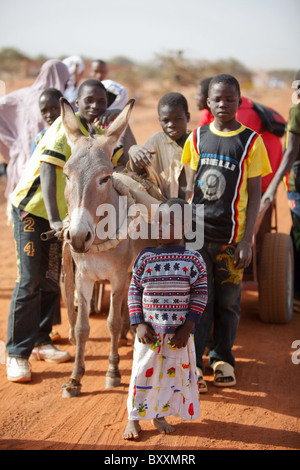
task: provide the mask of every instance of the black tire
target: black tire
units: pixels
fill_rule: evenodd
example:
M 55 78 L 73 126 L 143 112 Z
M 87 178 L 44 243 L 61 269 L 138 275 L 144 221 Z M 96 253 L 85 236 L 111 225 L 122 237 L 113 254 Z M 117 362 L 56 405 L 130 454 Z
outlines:
M 267 233 L 263 240 L 259 265 L 259 290 L 260 318 L 263 322 L 270 323 L 287 323 L 292 319 L 293 313 L 294 281 L 294 265 L 293 246 L 292 241 L 289 235 L 281 233 Z

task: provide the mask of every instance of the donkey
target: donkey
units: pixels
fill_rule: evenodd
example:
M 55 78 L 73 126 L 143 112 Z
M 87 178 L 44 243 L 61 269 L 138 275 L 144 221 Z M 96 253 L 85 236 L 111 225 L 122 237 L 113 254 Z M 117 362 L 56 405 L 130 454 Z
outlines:
M 111 350 L 109 356 L 109 365 L 106 375 L 105 388 L 119 386 L 121 378 L 118 366 L 119 361 L 118 344 L 122 323 L 122 306 L 127 305 L 127 296 L 132 265 L 137 255 L 145 244 L 145 240 L 134 240 L 128 233 L 129 221 L 134 222 L 128 215 L 128 209 L 134 202 L 128 189 L 113 171 L 111 160 L 112 153 L 128 123 L 134 100 L 130 100 L 123 110 L 103 136 L 92 132 L 88 138 L 81 133 L 73 110 L 65 99 L 61 99 L 62 119 L 72 153 L 63 170 L 66 178 L 65 197 L 67 202 L 69 223 L 64 232 L 63 268 L 66 273 L 67 304 L 70 326 L 70 340 L 76 344 L 75 364 L 69 381 L 64 387 L 63 396 L 68 397 L 80 394 L 81 380 L 85 371 L 84 355 L 86 342 L 89 336 L 89 309 L 94 283 L 98 280 L 109 280 L 111 287 L 110 307 L 107 322 L 111 337 Z M 116 216 L 116 237 L 97 231 L 98 223 L 104 220 L 103 213 L 99 215 L 99 208 L 102 204 L 107 204 L 114 209 Z M 73 298 L 70 294 L 74 288 L 72 258 L 75 264 L 75 281 L 78 297 L 78 313 L 76 319 Z M 122 196 L 123 206 L 119 203 Z

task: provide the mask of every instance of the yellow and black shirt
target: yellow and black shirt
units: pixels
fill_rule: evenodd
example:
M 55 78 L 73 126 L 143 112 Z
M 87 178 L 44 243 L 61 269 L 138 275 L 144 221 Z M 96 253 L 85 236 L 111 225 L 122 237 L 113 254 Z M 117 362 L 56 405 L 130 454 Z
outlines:
M 65 218 L 67 214 L 67 208 L 64 196 L 65 182 L 65 178 L 63 174 L 63 166 L 69 158 L 71 154 L 71 149 L 68 143 L 61 117 L 59 117 L 49 128 L 37 146 L 30 159 L 23 175 L 20 181 L 11 195 L 10 200 L 13 206 L 20 209 L 23 213 L 30 213 L 36 216 L 44 218 L 48 220 L 48 217 L 42 195 L 40 180 L 40 165 L 42 161 L 56 166 L 56 191 L 58 208 L 61 220 Z M 78 114 L 76 113 L 78 123 L 81 130 L 84 135 L 88 136 L 88 132 L 81 122 Z M 105 129 L 100 128 L 97 133 L 103 134 Z
M 267 153 L 262 139 L 257 133 L 241 124 L 238 130 L 227 132 L 217 131 L 213 123 L 195 129 L 186 142 L 183 150 L 182 163 L 188 163 L 196 171 L 194 183 L 193 204 L 204 204 L 204 235 L 206 240 L 211 240 L 223 243 L 238 243 L 242 238 L 245 230 L 248 199 L 247 182 L 248 178 L 267 175 L 272 172 Z

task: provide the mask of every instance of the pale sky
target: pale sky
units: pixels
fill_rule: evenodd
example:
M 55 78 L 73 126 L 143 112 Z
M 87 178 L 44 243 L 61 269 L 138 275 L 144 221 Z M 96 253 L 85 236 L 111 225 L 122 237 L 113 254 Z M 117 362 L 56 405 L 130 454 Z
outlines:
M 187 58 L 200 60 L 205 59 L 211 61 L 222 59 L 234 58 L 250 69 L 300 69 L 300 0 L 108 0 L 0 0 L 0 48 L 13 46 L 32 57 L 43 54 L 50 58 L 72 55 L 80 55 L 107 60 L 120 55 L 125 56 L 137 62 L 146 62 L 152 59 L 156 53 L 162 54 L 172 50 L 183 50 Z

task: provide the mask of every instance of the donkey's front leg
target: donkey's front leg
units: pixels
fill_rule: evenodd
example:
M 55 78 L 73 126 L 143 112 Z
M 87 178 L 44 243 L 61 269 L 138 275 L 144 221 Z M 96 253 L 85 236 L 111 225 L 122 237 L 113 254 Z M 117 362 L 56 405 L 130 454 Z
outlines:
M 112 283 L 111 288 L 111 294 L 109 316 L 108 314 L 107 322 L 108 328 L 110 332 L 111 338 L 111 349 L 109 357 L 109 365 L 108 370 L 106 374 L 106 378 L 105 387 L 108 388 L 115 387 L 119 386 L 121 381 L 121 377 L 118 365 L 119 361 L 118 346 L 120 333 L 122 325 L 122 318 L 121 314 L 122 306 L 123 293 L 123 289 L 119 287 L 116 291 Z
M 89 314 L 90 304 L 94 283 L 94 282 L 81 276 L 77 269 L 76 278 L 76 283 L 78 299 L 78 314 L 75 328 L 76 350 L 74 367 L 68 383 L 64 385 L 63 397 L 69 397 L 78 396 L 80 392 L 81 386 L 80 382 L 85 372 L 85 346 L 89 336 L 90 327 L 89 324 Z
M 119 346 L 126 345 L 128 344 L 128 340 L 127 335 L 128 332 L 132 333 L 130 325 L 130 321 L 128 307 L 128 292 L 131 279 L 131 273 L 128 273 L 126 285 L 123 292 L 122 308 L 121 309 L 122 324 L 119 341 Z

